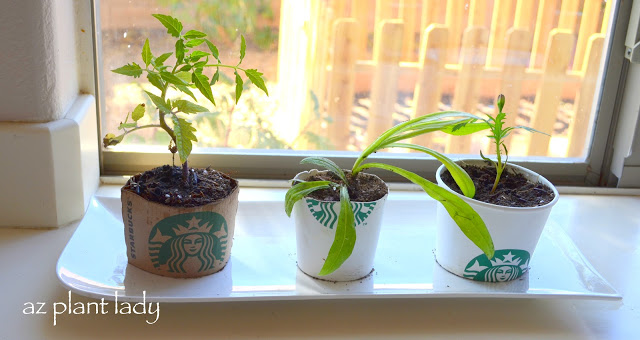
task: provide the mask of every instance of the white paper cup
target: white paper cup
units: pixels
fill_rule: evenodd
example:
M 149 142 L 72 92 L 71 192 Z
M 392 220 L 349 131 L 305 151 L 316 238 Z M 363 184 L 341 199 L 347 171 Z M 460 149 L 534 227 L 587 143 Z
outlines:
M 440 166 L 436 174 L 437 183 L 461 198 L 477 212 L 486 224 L 492 238 L 496 252 L 494 258 L 489 260 L 478 247 L 471 242 L 462 232 L 442 205 L 438 205 L 437 216 L 436 245 L 435 254 L 437 262 L 446 270 L 456 275 L 477 281 L 494 282 L 500 282 L 513 280 L 519 277 L 529 269 L 529 263 L 552 208 L 557 203 L 559 196 L 557 190 L 547 179 L 532 171 L 516 165 L 508 164 L 505 172 L 514 169 L 525 176 L 531 182 L 544 184 L 553 190 L 555 196 L 553 200 L 544 206 L 532 207 L 508 207 L 491 204 L 470 199 L 451 190 L 441 179 L 441 175 L 445 169 L 444 165 Z M 465 160 L 456 163 L 481 166 L 487 165 L 481 160 Z
M 387 198 L 388 194 L 378 200 L 371 202 L 350 202 L 355 214 L 356 230 L 356 242 L 351 256 L 334 272 L 325 276 L 318 275 L 324 263 L 334 240 L 338 217 L 340 212 L 340 202 L 325 202 L 305 197 L 294 204 L 293 213 L 296 227 L 297 259 L 298 267 L 307 275 L 324 280 L 337 281 L 348 281 L 360 279 L 372 273 L 374 259 L 381 227 L 384 204 Z M 305 180 L 309 176 L 327 171 L 314 170 L 299 173 L 294 179 Z M 365 174 L 369 176 L 376 176 L 369 174 Z

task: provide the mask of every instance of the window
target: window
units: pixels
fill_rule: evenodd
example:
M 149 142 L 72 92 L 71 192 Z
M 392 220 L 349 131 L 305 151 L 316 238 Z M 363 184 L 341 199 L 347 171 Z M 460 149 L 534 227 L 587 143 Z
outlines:
M 106 0 L 99 2 L 102 61 L 102 132 L 114 131 L 123 116 L 144 99 L 141 89 L 151 88 L 144 77 L 135 81 L 108 71 L 138 59 L 144 39 L 149 36 L 152 51 L 162 53 L 173 50 L 165 30 L 150 14 L 158 12 L 171 14 L 190 26 L 206 31 L 224 52 L 221 59 L 236 60 L 240 33 L 247 38 L 247 56 L 242 64 L 265 72 L 270 94 L 268 98 L 249 88 L 237 106 L 232 104 L 233 85 L 218 86 L 216 116 L 202 115 L 195 118 L 200 136 L 189 163 L 194 166 L 212 166 L 240 177 L 291 178 L 302 167 L 297 164 L 302 157 L 311 154 L 330 154 L 341 166 L 349 167 L 354 155 L 384 130 L 401 121 L 430 112 L 452 109 L 482 114 L 494 112 L 494 100 L 498 93 L 505 93 L 510 124 L 531 126 L 552 136 L 515 133 L 508 144 L 511 159 L 545 175 L 557 184 L 596 184 L 603 163 L 617 86 L 621 78 L 622 50 L 612 49 L 613 34 L 624 35 L 627 27 L 617 27 L 615 17 L 628 13 L 618 11 L 618 2 L 597 0 L 572 1 L 460 0 L 439 1 L 421 0 L 308 0 L 202 1 L 158 0 L 132 1 Z M 172 162 L 166 149 L 169 141 L 162 131 L 147 130 L 136 136 L 128 136 L 123 145 L 111 150 L 103 150 L 103 174 L 129 173 Z M 452 154 L 477 156 L 479 150 L 491 154 L 489 140 L 481 133 L 474 136 L 452 138 L 437 134 L 413 141 Z M 430 176 L 438 164 L 422 154 L 386 153 L 377 156 Z M 153 116 L 152 105 L 147 105 L 149 118 Z

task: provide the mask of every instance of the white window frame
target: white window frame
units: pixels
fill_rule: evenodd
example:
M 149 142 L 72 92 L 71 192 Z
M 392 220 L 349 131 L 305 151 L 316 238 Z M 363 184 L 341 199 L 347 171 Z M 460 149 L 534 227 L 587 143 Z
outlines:
M 624 55 L 625 38 L 631 10 L 632 1 L 616 1 L 612 10 L 612 17 L 609 21 L 610 31 L 605 44 L 610 52 L 603 58 L 602 93 L 594 107 L 598 112 L 594 126 L 592 143 L 585 160 L 574 158 L 551 158 L 545 157 L 511 158 L 512 162 L 526 167 L 543 175 L 556 185 L 577 186 L 615 186 L 618 182 L 612 170 L 620 160 L 614 157 L 616 125 L 621 115 L 638 119 L 639 112 L 620 112 L 623 100 L 625 80 L 629 70 L 629 62 Z M 323 155 L 331 158 L 343 168 L 350 168 L 357 156 L 356 152 L 336 151 L 245 150 L 239 149 L 195 148 L 189 159 L 189 165 L 196 167 L 212 167 L 238 178 L 271 179 L 292 179 L 295 174 L 309 168 L 298 163 L 302 158 L 311 155 Z M 105 176 L 118 175 L 129 175 L 163 165 L 172 163 L 172 155 L 163 148 L 151 148 L 146 152 L 100 150 L 101 175 Z M 435 159 L 421 154 L 398 154 L 382 153 L 369 158 L 379 162 L 388 162 L 432 179 L 439 164 Z M 99 15 L 99 0 L 92 0 L 93 5 L 94 63 L 96 79 L 96 100 L 98 107 L 98 121 L 101 122 L 100 113 L 104 111 L 101 64 L 102 60 Z M 385 181 L 398 181 L 402 179 L 387 172 L 377 172 Z M 637 128 L 630 138 L 638 144 L 640 132 Z M 623 183 L 635 183 L 640 181 L 629 177 Z M 454 159 L 469 156 L 451 155 Z M 635 159 L 640 159 L 637 155 L 639 147 L 637 147 Z M 99 124 L 99 136 L 103 135 Z

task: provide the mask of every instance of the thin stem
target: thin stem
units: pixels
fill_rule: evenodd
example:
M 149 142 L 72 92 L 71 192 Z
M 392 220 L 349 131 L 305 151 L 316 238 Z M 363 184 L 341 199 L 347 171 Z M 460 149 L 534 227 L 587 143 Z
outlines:
M 188 184 L 189 171 L 188 170 L 188 160 L 184 160 L 186 161 L 182 164 L 182 172 L 183 182 L 184 184 Z

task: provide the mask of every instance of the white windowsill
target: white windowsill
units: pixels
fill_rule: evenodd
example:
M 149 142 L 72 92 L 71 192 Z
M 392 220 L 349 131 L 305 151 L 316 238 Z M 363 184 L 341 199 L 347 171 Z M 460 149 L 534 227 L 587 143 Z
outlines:
M 640 214 L 636 211 L 640 205 L 640 192 L 630 190 L 596 194 L 575 195 L 562 188 L 561 199 L 551 213 L 550 220 L 563 228 L 591 264 L 623 297 L 622 301 L 595 301 L 503 299 L 440 299 L 410 300 L 404 299 L 324 301 L 199 304 L 163 304 L 157 325 L 146 325 L 144 316 L 100 315 L 59 315 L 57 327 L 53 328 L 51 307 L 54 302 L 68 301 L 67 290 L 54 283 L 57 258 L 79 223 L 55 230 L 0 230 L 0 254 L 3 277 L 14 279 L 3 281 L 4 299 L 1 317 L 12 327 L 0 330 L 0 338 L 47 338 L 92 337 L 99 328 L 101 338 L 130 338 L 171 337 L 183 332 L 174 325 L 189 325 L 190 333 L 206 336 L 212 333 L 211 322 L 215 318 L 216 333 L 225 339 L 236 336 L 274 338 L 291 337 L 295 338 L 341 336 L 346 339 L 357 337 L 405 338 L 420 337 L 429 334 L 444 334 L 459 338 L 497 337 L 510 338 L 586 338 L 629 339 L 635 335 L 635 326 L 640 320 L 640 291 L 636 288 L 640 279 Z M 240 201 L 277 201 L 283 199 L 287 181 L 283 181 L 274 188 L 255 187 L 262 183 L 242 181 Z M 411 190 L 401 190 L 393 183 L 389 200 L 431 200 L 423 193 Z M 49 311 L 48 315 L 23 315 L 24 302 L 46 301 Z M 101 185 L 97 195 L 119 195 L 119 185 Z M 94 300 L 73 294 L 73 302 Z

